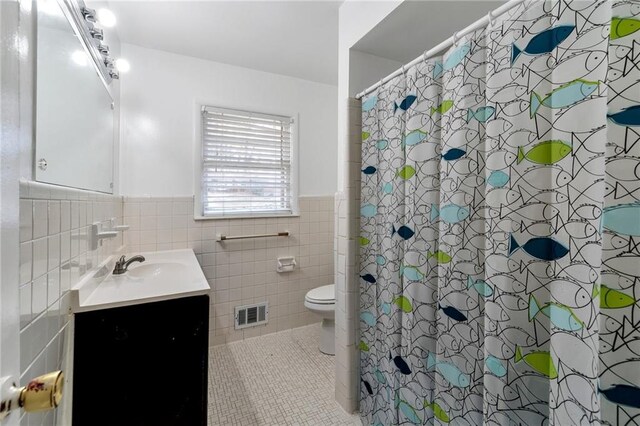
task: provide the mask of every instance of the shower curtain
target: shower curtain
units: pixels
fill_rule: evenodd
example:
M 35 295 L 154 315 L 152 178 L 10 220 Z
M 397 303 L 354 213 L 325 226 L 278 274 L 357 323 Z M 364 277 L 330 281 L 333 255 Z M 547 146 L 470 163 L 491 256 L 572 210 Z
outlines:
M 494 20 L 488 27 L 460 39 L 441 57 L 420 62 L 366 96 L 362 102 L 362 134 L 360 272 L 361 411 L 365 424 L 544 425 L 640 425 L 640 30 L 640 0 L 606 1 L 527 1 Z

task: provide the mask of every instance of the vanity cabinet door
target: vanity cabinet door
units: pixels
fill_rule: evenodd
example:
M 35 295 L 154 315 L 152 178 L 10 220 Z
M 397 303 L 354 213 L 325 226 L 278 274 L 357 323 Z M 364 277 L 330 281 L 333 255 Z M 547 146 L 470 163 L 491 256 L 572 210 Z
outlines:
M 73 424 L 78 426 L 93 425 L 134 425 L 139 426 L 184 425 L 205 426 L 207 421 L 207 397 L 209 296 L 197 296 L 166 301 L 76 314 L 73 383 Z

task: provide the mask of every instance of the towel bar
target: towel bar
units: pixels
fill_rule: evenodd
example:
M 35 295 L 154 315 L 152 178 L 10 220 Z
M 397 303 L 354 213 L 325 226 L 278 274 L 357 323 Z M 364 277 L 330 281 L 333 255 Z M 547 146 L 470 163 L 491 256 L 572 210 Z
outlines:
M 241 239 L 263 238 L 268 237 L 286 237 L 290 236 L 289 231 L 280 232 L 269 234 L 258 234 L 252 235 L 232 236 L 228 236 L 220 234 L 217 234 L 216 241 L 236 240 Z

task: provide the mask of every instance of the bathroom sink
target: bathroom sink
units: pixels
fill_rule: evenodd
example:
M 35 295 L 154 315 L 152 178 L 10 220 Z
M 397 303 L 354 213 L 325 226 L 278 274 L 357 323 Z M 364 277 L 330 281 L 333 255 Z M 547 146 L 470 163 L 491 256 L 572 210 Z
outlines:
M 133 278 L 137 280 L 142 280 L 154 277 L 164 279 L 175 280 L 177 281 L 187 273 L 187 269 L 185 265 L 178 263 L 171 262 L 169 263 L 146 263 L 139 264 L 129 267 L 128 271 L 124 274 L 122 276 L 126 278 Z
M 119 256 L 114 256 L 103 263 L 97 271 L 81 280 L 71 291 L 71 305 L 74 312 L 80 312 L 146 303 L 204 294 L 208 294 L 211 290 L 192 249 L 137 253 L 131 253 L 124 255 L 128 258 L 136 254 L 141 254 L 146 260 L 141 263 L 133 263 L 125 273 L 118 275 L 112 273 L 115 262 Z

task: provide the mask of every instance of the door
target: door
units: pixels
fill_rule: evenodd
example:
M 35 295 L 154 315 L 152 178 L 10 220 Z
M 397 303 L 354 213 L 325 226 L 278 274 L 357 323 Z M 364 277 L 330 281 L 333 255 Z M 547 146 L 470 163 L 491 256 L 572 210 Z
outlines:
M 19 296 L 18 292 L 19 274 L 19 187 L 20 165 L 20 143 L 31 143 L 31 132 L 22 129 L 30 129 L 29 114 L 20 115 L 21 105 L 25 111 L 29 111 L 32 105 L 32 99 L 24 104 L 22 98 L 30 98 L 30 90 L 24 90 L 26 81 L 20 81 L 20 74 L 29 75 L 18 71 L 27 65 L 31 67 L 28 61 L 28 43 L 16 43 L 22 39 L 20 22 L 30 15 L 30 8 L 25 3 L 23 10 L 18 0 L 0 1 L 0 123 L 0 266 L 0 377 L 12 376 L 17 383 L 19 379 Z M 21 414 L 20 410 L 16 410 L 2 421 L 1 425 L 17 425 Z M 12 384 L 8 381 L 5 386 Z

